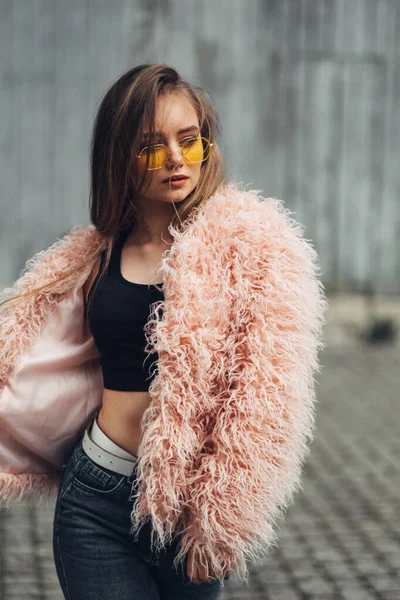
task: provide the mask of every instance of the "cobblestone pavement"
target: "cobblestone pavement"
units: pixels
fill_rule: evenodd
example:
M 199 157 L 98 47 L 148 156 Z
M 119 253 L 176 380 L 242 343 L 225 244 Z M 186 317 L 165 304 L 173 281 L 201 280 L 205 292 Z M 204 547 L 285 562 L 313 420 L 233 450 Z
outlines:
M 400 446 L 399 432 L 400 412 L 400 354 L 398 349 L 350 348 L 330 348 L 320 356 L 324 369 L 318 376 L 317 395 L 317 425 L 315 437 L 304 471 L 303 490 L 297 494 L 279 529 L 279 546 L 272 549 L 264 566 L 250 566 L 250 586 L 243 585 L 232 577 L 226 584 L 222 600 L 305 600 L 324 599 L 365 600 L 374 599 L 391 600 L 400 599 Z M 62 600 L 52 556 L 52 508 L 24 502 L 10 510 L 0 510 L 0 600 Z

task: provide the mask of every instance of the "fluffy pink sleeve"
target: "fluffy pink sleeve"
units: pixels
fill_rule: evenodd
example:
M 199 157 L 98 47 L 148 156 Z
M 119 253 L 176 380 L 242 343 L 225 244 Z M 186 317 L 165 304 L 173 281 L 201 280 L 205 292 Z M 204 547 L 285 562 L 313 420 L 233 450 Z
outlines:
M 319 276 L 317 254 L 311 243 L 303 238 L 302 226 L 288 216 L 289 212 L 279 200 L 268 198 L 262 202 L 253 202 L 239 214 L 234 245 L 231 275 L 235 291 L 230 330 L 225 348 L 220 358 L 225 374 L 216 387 L 218 394 L 213 413 L 214 424 L 198 455 L 187 490 L 186 522 L 191 524 L 182 532 L 180 553 L 177 560 L 191 549 L 196 562 L 205 565 L 209 574 L 222 582 L 226 568 L 243 581 L 249 580 L 246 560 L 262 563 L 270 546 L 277 540 L 274 526 L 292 500 L 293 494 L 299 490 L 302 467 L 313 435 L 315 390 L 313 374 L 319 370 L 318 351 L 323 348 L 322 337 L 327 302 Z

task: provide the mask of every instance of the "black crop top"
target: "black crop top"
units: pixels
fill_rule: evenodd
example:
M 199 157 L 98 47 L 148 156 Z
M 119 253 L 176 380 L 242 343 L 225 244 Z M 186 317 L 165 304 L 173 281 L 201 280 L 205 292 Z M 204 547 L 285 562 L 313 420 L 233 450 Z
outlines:
M 90 329 L 100 356 L 100 363 L 102 367 L 104 385 L 106 389 L 122 391 L 147 391 L 156 371 L 157 353 L 148 354 L 144 349 L 146 345 L 145 328 L 149 315 L 164 299 L 164 293 L 156 289 L 155 284 L 141 284 L 127 281 L 122 275 L 120 268 L 122 247 L 129 232 L 129 229 L 119 237 L 114 247 L 109 266 L 93 294 L 105 257 L 105 251 L 102 255 L 99 272 L 91 287 L 88 300 L 93 295 L 89 308 L 88 319 Z M 162 283 L 156 285 L 162 288 Z

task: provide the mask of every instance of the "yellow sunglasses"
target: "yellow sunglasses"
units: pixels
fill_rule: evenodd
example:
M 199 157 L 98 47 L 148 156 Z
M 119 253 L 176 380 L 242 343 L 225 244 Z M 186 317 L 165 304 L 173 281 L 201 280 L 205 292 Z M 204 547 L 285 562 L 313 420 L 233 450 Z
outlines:
M 191 164 L 203 162 L 209 158 L 213 144 L 207 138 L 201 137 L 188 139 L 182 146 L 182 156 L 187 163 Z M 170 153 L 169 149 L 164 144 L 156 143 L 144 147 L 136 157 L 138 158 L 142 166 L 148 170 L 154 170 L 162 168 L 169 157 Z M 149 161 L 147 165 L 147 158 L 149 152 Z

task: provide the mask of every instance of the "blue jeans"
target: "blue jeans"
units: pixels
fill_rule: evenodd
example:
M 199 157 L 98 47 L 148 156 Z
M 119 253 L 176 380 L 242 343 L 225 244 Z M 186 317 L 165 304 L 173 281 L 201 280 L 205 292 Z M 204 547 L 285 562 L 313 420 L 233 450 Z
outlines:
M 136 541 L 130 531 L 130 516 L 134 499 L 130 500 L 135 472 L 128 477 L 99 466 L 87 456 L 82 447 L 83 432 L 65 465 L 55 507 L 53 530 L 53 551 L 57 574 L 64 596 L 68 600 L 182 600 L 187 599 L 212 600 L 220 598 L 223 592 L 218 579 L 198 584 L 191 582 L 186 573 L 186 559 L 177 572 L 172 564 L 177 552 L 177 538 L 158 555 L 150 551 L 151 529 L 151 520 L 143 525 Z

